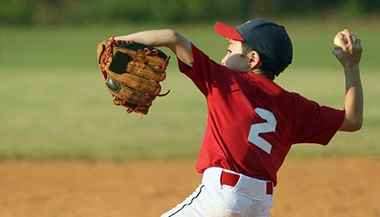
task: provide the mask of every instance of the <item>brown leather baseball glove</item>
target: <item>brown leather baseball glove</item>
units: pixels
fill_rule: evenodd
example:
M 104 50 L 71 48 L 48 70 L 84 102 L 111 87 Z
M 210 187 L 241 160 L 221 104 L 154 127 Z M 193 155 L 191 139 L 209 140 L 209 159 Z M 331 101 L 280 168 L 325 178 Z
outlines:
M 103 41 L 98 44 L 97 55 L 99 65 L 103 79 L 107 87 L 108 91 L 112 96 L 114 105 L 126 107 L 128 113 L 134 112 L 146 115 L 154 99 L 158 96 L 163 96 L 169 93 L 160 94 L 161 90 L 160 82 L 166 79 L 166 69 L 168 65 L 170 57 L 160 50 L 150 46 L 130 41 L 122 41 L 111 38 Z

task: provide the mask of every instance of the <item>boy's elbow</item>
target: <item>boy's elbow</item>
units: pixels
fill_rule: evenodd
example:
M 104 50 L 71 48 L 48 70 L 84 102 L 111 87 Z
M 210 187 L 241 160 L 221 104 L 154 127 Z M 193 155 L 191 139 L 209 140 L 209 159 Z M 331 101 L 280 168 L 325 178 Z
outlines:
M 351 123 L 348 128 L 347 130 L 348 132 L 352 132 L 359 131 L 362 127 L 362 121 L 358 121 L 354 122 L 351 122 Z
M 353 124 L 352 124 L 351 128 L 351 132 L 359 131 L 362 127 L 362 122 L 358 122 Z
M 362 119 L 353 121 L 354 120 L 351 120 L 345 119 L 341 127 L 340 126 L 340 131 L 353 132 L 358 131 L 362 128 L 363 124 L 363 120 Z
M 165 29 L 165 34 L 164 34 L 166 38 L 165 42 L 167 47 L 171 47 L 175 46 L 176 42 L 177 44 L 178 42 L 179 33 L 178 33 L 175 31 L 171 29 Z
M 352 125 L 352 127 L 353 131 L 357 131 L 361 129 L 363 124 L 363 114 L 361 113 L 360 115 L 356 115 L 356 117 L 352 122 L 353 127 Z

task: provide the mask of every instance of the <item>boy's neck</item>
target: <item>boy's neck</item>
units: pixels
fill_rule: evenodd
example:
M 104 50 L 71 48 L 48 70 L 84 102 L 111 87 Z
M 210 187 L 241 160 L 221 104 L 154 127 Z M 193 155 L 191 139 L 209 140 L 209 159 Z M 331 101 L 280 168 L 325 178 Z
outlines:
M 275 80 L 271 78 L 266 74 L 266 73 L 259 69 L 253 69 L 251 72 L 255 74 L 263 76 L 271 80 Z

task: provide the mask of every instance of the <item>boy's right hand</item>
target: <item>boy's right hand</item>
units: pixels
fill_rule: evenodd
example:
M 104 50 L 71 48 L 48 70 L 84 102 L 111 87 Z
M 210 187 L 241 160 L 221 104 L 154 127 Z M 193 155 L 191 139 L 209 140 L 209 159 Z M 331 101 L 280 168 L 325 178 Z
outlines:
M 358 66 L 360 62 L 362 53 L 361 40 L 357 39 L 353 41 L 353 39 L 349 30 L 346 28 L 343 32 L 343 34 L 340 32 L 337 33 L 336 37 L 338 37 L 340 41 L 341 46 L 335 46 L 332 52 L 342 65 L 345 68 L 349 68 L 354 66 Z

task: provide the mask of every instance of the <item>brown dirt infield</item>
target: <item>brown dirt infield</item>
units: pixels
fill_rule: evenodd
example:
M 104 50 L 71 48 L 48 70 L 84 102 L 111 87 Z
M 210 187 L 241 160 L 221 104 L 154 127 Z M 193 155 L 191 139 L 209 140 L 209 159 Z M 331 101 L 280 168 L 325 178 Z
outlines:
M 195 172 L 193 160 L 185 162 L 128 162 L 124 163 L 98 162 L 0 162 L 0 217 L 151 217 L 158 216 L 181 201 L 191 193 L 199 183 L 201 176 Z M 380 217 L 379 197 L 380 193 L 380 159 L 365 159 L 347 158 L 340 159 L 287 160 L 280 171 L 279 176 L 279 183 L 275 190 L 274 206 L 272 210 L 272 217 L 371 217 Z

